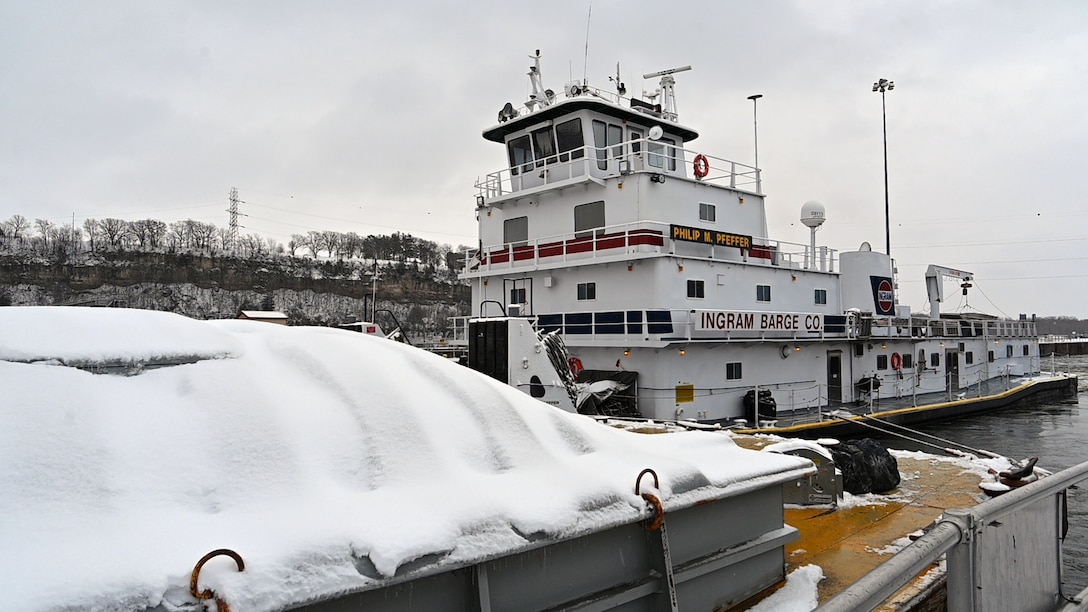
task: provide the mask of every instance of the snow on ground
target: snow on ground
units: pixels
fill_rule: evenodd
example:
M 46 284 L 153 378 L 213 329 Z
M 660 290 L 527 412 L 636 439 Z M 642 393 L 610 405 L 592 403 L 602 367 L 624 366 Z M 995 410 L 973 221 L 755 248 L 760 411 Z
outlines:
M 812 463 L 795 457 L 743 450 L 722 434 L 686 432 L 646 436 L 618 430 L 546 406 L 513 389 L 427 352 L 366 335 L 328 328 L 294 328 L 249 321 L 204 322 L 149 311 L 8 306 L 0 311 L 0 593 L 24 610 L 67 608 L 114 610 L 192 604 L 186 585 L 195 562 L 210 550 L 226 547 L 240 552 L 247 565 L 240 574 L 226 558 L 211 560 L 201 575 L 201 588 L 212 588 L 238 610 L 267 610 L 375 585 L 408 562 L 431 554 L 445 567 L 526 547 L 529 533 L 559 539 L 640 519 L 647 510 L 632 488 L 639 470 L 652 466 L 661 477 L 660 493 L 668 510 L 731 494 L 755 482 L 776 483 L 806 474 Z M 103 363 L 129 365 L 111 375 L 70 366 Z
M 787 584 L 755 606 L 749 609 L 749 612 L 807 612 L 815 609 L 818 604 L 818 584 L 824 577 L 822 568 L 816 565 L 807 565 L 798 568 L 787 575 Z

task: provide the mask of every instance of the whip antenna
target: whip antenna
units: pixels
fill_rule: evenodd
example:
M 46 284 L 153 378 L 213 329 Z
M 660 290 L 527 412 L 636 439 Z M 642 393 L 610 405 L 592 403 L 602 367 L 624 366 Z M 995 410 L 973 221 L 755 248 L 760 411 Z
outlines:
M 588 64 L 588 52 L 590 29 L 592 10 L 592 2 L 590 2 L 587 18 L 587 29 L 585 47 L 584 55 L 583 78 L 583 88 L 587 86 L 588 82 L 587 78 Z

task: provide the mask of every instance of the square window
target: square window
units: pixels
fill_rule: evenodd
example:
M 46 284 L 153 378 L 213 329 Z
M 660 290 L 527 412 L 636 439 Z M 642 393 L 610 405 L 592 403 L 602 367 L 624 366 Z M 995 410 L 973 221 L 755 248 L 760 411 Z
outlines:
M 716 206 L 712 204 L 700 203 L 699 206 L 699 218 L 701 221 L 716 222 Z
M 913 364 L 913 358 L 912 354 L 908 353 L 904 353 L 902 356 L 902 368 L 912 368 Z
M 1023 347 L 1022 351 L 1024 356 L 1029 356 L 1029 346 L 1027 345 L 1023 345 Z
M 705 288 L 703 280 L 697 280 L 689 279 L 687 282 L 687 297 L 690 298 L 703 299 L 705 296 Z
M 771 302 L 771 287 L 768 285 L 757 285 L 756 290 L 756 295 L 757 301 L 762 302 Z
M 588 282 L 586 283 L 579 283 L 577 286 L 577 300 L 592 300 L 596 299 L 596 293 L 595 282 Z
M 1011 358 L 1013 355 L 1013 347 L 1011 344 L 1006 346 L 1006 351 L 1007 355 L 1005 356 Z
M 814 296 L 814 303 L 817 305 L 827 305 L 827 289 L 815 289 Z
M 888 356 L 883 354 L 877 356 L 877 370 L 888 370 Z
M 854 345 L 854 352 L 855 356 L 860 357 L 864 356 L 865 346 L 859 343 Z
M 973 362 L 973 352 L 969 351 L 968 350 L 965 354 L 965 364 L 969 365 L 974 363 Z
M 576 236 L 581 237 L 591 235 L 588 231 L 598 228 L 603 228 L 605 225 L 605 205 L 604 201 L 598 201 L 585 204 L 579 205 L 574 208 L 574 223 Z
M 930 354 L 930 361 L 931 367 L 936 368 L 940 366 L 940 354 L 935 352 Z
M 504 220 L 504 243 L 511 245 L 522 245 L 526 243 L 528 238 L 528 220 L 527 216 L 523 216 Z
M 988 351 L 988 361 L 992 364 L 995 360 L 995 356 L 994 351 L 990 350 L 992 351 Z
M 739 362 L 731 362 L 726 364 L 726 380 L 738 380 L 742 378 L 742 364 Z
M 510 304 L 526 304 L 526 288 L 515 288 L 510 290 Z

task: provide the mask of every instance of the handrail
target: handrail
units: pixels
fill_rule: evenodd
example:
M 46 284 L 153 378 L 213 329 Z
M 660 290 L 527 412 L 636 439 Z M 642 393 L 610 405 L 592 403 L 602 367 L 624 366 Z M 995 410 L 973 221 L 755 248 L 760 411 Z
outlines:
M 660 174 L 673 178 L 686 179 L 761 194 L 760 170 L 753 166 L 688 149 L 679 144 L 672 144 L 659 140 L 642 138 L 600 147 L 586 145 L 550 155 L 542 160 L 530 160 L 489 173 L 475 184 L 479 196 L 486 200 L 518 193 L 524 190 L 571 180 L 580 177 L 611 178 L 634 173 Z M 691 171 L 694 160 L 700 154 L 708 160 L 710 174 L 702 179 L 694 179 Z
M 511 243 L 496 243 L 465 251 L 465 274 L 492 269 L 498 264 L 503 270 L 520 265 L 538 265 L 544 260 L 565 262 L 572 256 L 582 261 L 586 256 L 626 255 L 634 253 L 652 253 L 675 255 L 679 242 L 671 238 L 671 224 L 663 221 L 645 220 L 605 226 L 574 232 L 550 235 Z M 709 250 L 709 258 L 688 253 L 687 258 L 740 263 L 762 262 L 755 264 L 801 269 L 807 245 L 754 236 L 753 249 L 743 251 L 733 247 L 696 244 Z M 838 263 L 835 249 L 826 249 L 826 262 L 810 269 L 832 272 Z
M 917 540 L 818 608 L 816 612 L 852 612 L 860 610 L 872 610 L 913 579 L 928 565 L 937 561 L 939 557 L 957 546 L 967 544 L 975 525 L 990 523 L 1051 496 L 1059 494 L 1088 478 L 1088 461 L 1082 463 L 984 502 L 970 509 L 948 510 L 936 526 Z M 949 564 L 948 581 L 971 580 L 971 576 L 959 576 L 954 565 Z M 1003 559 L 994 559 L 994 563 L 1008 563 Z M 1056 540 L 1054 546 L 1061 546 Z

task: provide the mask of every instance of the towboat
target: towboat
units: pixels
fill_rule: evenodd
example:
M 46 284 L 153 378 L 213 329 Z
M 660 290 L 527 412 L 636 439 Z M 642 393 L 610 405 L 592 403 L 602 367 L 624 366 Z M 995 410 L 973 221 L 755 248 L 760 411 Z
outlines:
M 479 247 L 467 253 L 462 277 L 472 285 L 472 310 L 454 336 L 469 348 L 469 365 L 550 404 L 581 413 L 758 428 L 769 424 L 842 423 L 829 413 L 861 407 L 863 412 L 972 399 L 1011 391 L 1014 400 L 1038 391 L 1068 393 L 1076 388 L 1066 379 L 1021 386 L 1020 379 L 1038 379 L 1042 366 L 1034 315 L 1011 319 L 972 313 L 941 313 L 949 278 L 966 295 L 975 276 L 968 271 L 933 264 L 927 269 L 928 313 L 917 313 L 898 300 L 896 260 L 863 242 L 856 250 L 840 251 L 818 243 L 817 230 L 832 217 L 819 201 L 803 203 L 799 220 L 811 230 L 808 245 L 771 238 L 760 167 L 699 149 L 697 131 L 678 120 L 675 80 L 688 66 L 646 74 L 643 78 L 660 80 L 656 91 L 630 97 L 618 74 L 610 91 L 571 81 L 558 90 L 545 87 L 538 50 L 528 71 L 531 92 L 524 105 L 504 104 L 482 137 L 506 148 L 506 165 L 476 181 Z M 1008 404 L 974 402 L 976 410 Z M 929 418 L 913 409 L 907 422 Z M 960 410 L 954 407 L 939 413 L 944 419 Z M 541 348 L 546 335 L 553 350 Z

